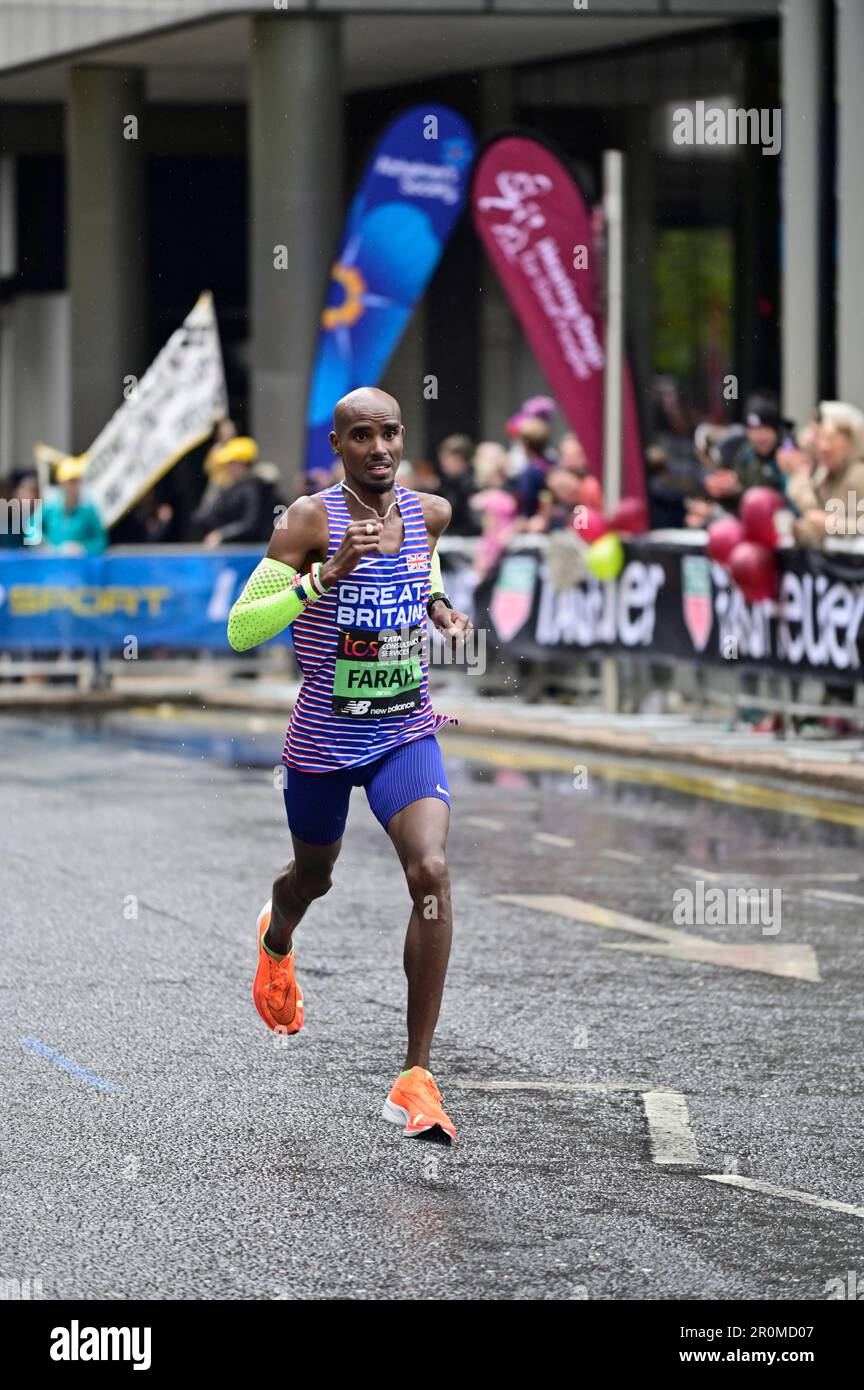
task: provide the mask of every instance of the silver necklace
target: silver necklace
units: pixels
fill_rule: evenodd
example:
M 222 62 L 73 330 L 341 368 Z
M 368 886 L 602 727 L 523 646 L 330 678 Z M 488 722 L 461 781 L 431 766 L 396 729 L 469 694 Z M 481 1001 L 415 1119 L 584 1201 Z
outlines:
M 382 524 L 386 521 L 394 507 L 398 505 L 398 497 L 391 503 L 383 517 L 370 505 L 363 502 L 351 488 L 342 480 L 341 487 L 351 494 L 358 503 L 360 505 L 373 514 Z M 367 534 L 372 534 L 373 528 L 371 523 L 367 523 L 366 528 Z

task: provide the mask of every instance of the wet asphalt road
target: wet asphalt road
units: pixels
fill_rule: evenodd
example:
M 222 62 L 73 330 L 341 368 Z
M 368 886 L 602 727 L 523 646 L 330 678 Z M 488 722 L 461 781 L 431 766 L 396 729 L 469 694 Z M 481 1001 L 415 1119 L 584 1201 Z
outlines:
M 401 949 L 409 902 L 392 848 L 356 791 L 333 892 L 311 910 L 296 937 L 308 1022 L 298 1038 L 274 1040 L 251 1005 L 256 914 L 289 850 L 280 793 L 271 784 L 282 728 L 268 719 L 199 722 L 124 715 L 91 727 L 0 723 L 4 773 L 0 1054 L 6 1103 L 0 1116 L 0 1277 L 41 1279 L 45 1298 L 783 1300 L 824 1299 L 826 1282 L 864 1268 L 862 1215 L 708 1178 L 737 1177 L 864 1210 L 861 998 L 864 810 L 844 801 L 808 816 L 806 794 L 762 792 L 763 806 L 742 805 L 740 789 L 721 783 L 721 801 L 684 792 L 670 769 L 667 782 L 584 755 L 574 788 L 573 753 L 442 736 L 454 803 L 449 850 L 457 932 L 433 1067 L 462 1140 L 454 1150 L 413 1143 L 378 1118 L 404 1049 Z M 780 888 L 783 928 L 766 936 L 756 926 L 686 925 L 675 930 L 730 946 L 811 947 L 809 979 L 745 969 L 746 951 L 727 964 L 656 952 L 656 939 L 501 898 L 556 896 L 671 928 L 675 890 L 705 884 Z M 651 1130 L 643 1092 L 665 1088 L 683 1098 L 684 1134 Z M 555 1083 L 545 1089 L 500 1088 L 500 1083 Z

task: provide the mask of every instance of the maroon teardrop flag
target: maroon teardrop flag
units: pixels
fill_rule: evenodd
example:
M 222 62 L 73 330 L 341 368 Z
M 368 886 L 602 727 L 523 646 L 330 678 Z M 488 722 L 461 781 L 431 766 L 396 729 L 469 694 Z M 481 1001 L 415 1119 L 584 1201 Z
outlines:
M 504 136 L 487 147 L 478 162 L 471 191 L 474 224 L 563 412 L 585 449 L 593 473 L 602 480 L 603 438 L 603 387 L 605 326 L 594 305 L 594 241 L 588 209 L 572 177 L 557 158 L 539 142 L 524 137 Z M 623 393 L 624 408 L 622 495 L 645 499 L 645 480 L 630 368 L 625 365 Z

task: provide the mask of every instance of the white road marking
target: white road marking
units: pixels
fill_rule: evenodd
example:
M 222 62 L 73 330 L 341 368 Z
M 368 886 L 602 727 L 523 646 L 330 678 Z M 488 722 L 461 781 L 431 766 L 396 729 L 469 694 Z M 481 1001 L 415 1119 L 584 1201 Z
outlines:
M 852 872 L 848 873 L 841 872 L 821 874 L 817 873 L 807 874 L 785 874 L 781 872 L 776 872 L 771 877 L 781 878 L 785 881 L 824 882 L 849 882 L 860 881 L 861 874 Z
M 690 866 L 682 864 L 676 864 L 672 866 L 672 871 L 689 875 L 699 879 L 714 881 L 720 880 L 727 875 L 717 871 L 712 871 L 705 869 L 700 866 Z
M 677 864 L 672 866 L 673 871 L 684 873 L 708 880 L 734 879 L 738 881 L 770 877 L 771 881 L 815 883 L 813 882 L 851 882 L 860 881 L 861 875 L 857 873 L 837 873 L 787 874 L 782 871 L 772 867 L 769 873 L 759 871 L 752 868 L 740 868 L 721 871 L 710 871 L 697 866 Z
M 576 842 L 574 839 L 544 832 L 535 832 L 533 838 L 537 841 L 557 847 L 568 848 L 575 846 Z
M 630 862 L 640 864 L 643 862 L 643 856 L 627 852 L 607 849 L 600 852 L 603 856 L 626 862 Z
M 864 903 L 864 896 L 828 890 L 804 890 L 804 896 L 811 898 L 833 902 L 856 904 L 860 905 Z
M 497 831 L 501 831 L 505 829 L 504 823 L 494 819 L 481 816 L 466 816 L 464 819 L 465 823 L 481 828 Z
M 700 1163 L 698 1149 L 690 1127 L 686 1096 L 669 1088 L 655 1087 L 645 1083 L 569 1083 L 549 1081 L 485 1081 L 459 1080 L 450 1085 L 463 1089 L 490 1091 L 524 1091 L 597 1092 L 601 1093 L 624 1092 L 639 1093 L 642 1097 L 653 1161 L 657 1164 L 693 1165 Z
M 492 1091 L 503 1090 L 519 1090 L 523 1091 L 542 1090 L 573 1092 L 611 1092 L 616 1091 L 641 1093 L 655 1089 L 648 1083 L 568 1083 L 542 1080 L 532 1081 L 491 1081 L 457 1080 L 447 1084 L 463 1089 L 486 1090 Z
M 563 895 L 506 895 L 496 895 L 497 901 L 568 918 L 582 923 L 650 938 L 657 944 L 599 943 L 603 948 L 649 954 L 724 966 L 813 982 L 821 981 L 816 952 L 808 944 L 782 945 L 767 942 L 734 944 L 719 942 L 673 928 L 658 926 L 610 909 Z
M 808 1205 L 852 1215 L 864 1219 L 864 1208 L 820 1197 L 794 1189 L 788 1189 L 758 1180 L 735 1175 L 715 1175 L 699 1174 L 707 1180 L 734 1186 L 796 1201 Z
M 654 1162 L 658 1164 L 699 1164 L 699 1152 L 690 1126 L 688 1109 L 685 1096 L 678 1092 L 656 1090 L 643 1093 L 643 1102 L 649 1127 L 649 1136 Z
M 821 983 L 816 954 L 808 944 L 792 945 L 754 944 L 730 945 L 705 941 L 700 938 L 693 938 L 693 944 L 639 945 L 624 943 L 599 942 L 599 948 L 663 957 L 762 973 L 814 983 Z

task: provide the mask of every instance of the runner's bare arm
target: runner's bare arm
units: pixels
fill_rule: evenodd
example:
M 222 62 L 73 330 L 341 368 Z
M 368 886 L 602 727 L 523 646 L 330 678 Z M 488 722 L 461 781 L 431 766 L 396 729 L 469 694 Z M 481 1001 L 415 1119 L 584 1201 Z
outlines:
M 268 559 L 290 566 L 300 573 L 304 573 L 313 562 L 322 560 L 326 555 L 328 540 L 328 526 L 326 509 L 322 500 L 315 496 L 304 496 L 295 500 L 282 514 L 273 529 L 267 553 Z
M 452 508 L 449 502 L 444 498 L 435 494 L 418 493 L 422 508 L 427 531 L 430 552 L 434 550 L 438 541 L 452 519 Z

